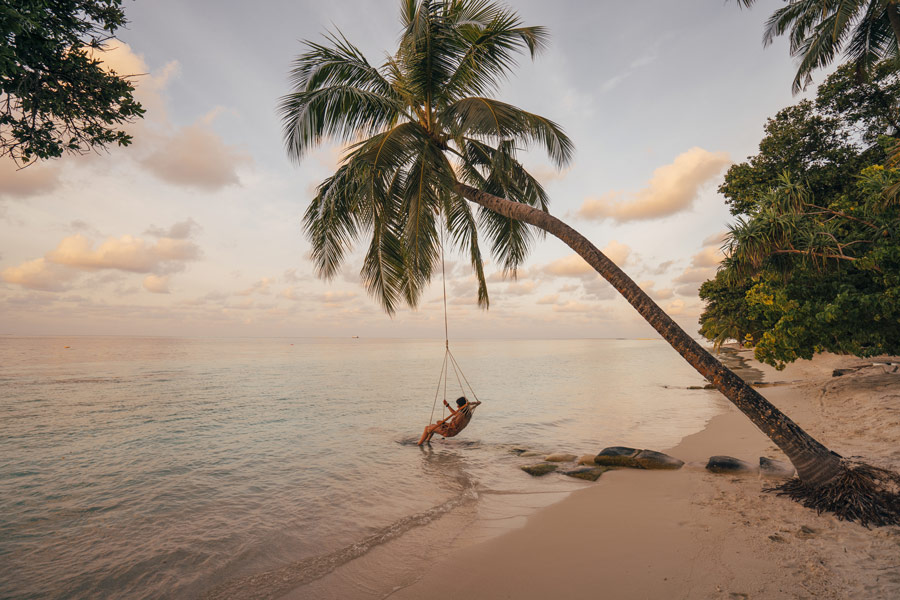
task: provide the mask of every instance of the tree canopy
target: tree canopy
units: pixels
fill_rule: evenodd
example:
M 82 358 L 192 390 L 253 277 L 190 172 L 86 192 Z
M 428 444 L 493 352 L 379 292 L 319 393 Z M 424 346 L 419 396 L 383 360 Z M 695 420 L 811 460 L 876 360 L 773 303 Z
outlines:
M 900 74 L 884 65 L 877 65 L 868 81 L 857 80 L 851 65 L 844 65 L 819 88 L 815 102 L 804 101 L 783 110 L 767 123 L 759 154 L 730 168 L 720 189 L 737 218 L 727 241 L 726 258 L 715 278 L 701 285 L 700 296 L 708 303 L 701 317 L 701 334 L 717 343 L 733 339 L 755 346 L 756 358 L 776 366 L 823 351 L 869 356 L 900 351 L 900 199 L 887 191 L 900 182 L 899 170 L 884 166 L 889 151 L 900 137 Z
M 441 2 L 407 0 L 401 3 L 402 31 L 398 50 L 379 66 L 372 66 L 358 49 L 339 33 L 327 36 L 325 43 L 306 42 L 306 51 L 297 58 L 292 69 L 293 91 L 282 98 L 280 107 L 287 151 L 297 161 L 326 136 L 346 142 L 357 139 L 348 149 L 337 172 L 321 184 L 303 219 L 312 247 L 312 255 L 320 275 L 328 279 L 336 273 L 351 245 L 364 234 L 372 235 L 360 275 L 368 290 L 390 314 L 403 302 L 414 308 L 440 262 L 443 244 L 467 254 L 476 279 L 478 304 L 486 308 L 489 301 L 479 237 L 487 237 L 495 262 L 512 275 L 528 253 L 535 232 L 524 223 L 481 207 L 476 214 L 454 187 L 461 182 L 508 199 L 546 210 L 548 198 L 539 182 L 518 162 L 517 151 L 532 146 L 543 147 L 558 166 L 567 164 L 573 153 L 572 143 L 560 127 L 548 119 L 486 96 L 513 70 L 518 53 L 536 54 L 544 45 L 547 31 L 541 26 L 523 26 L 515 11 L 485 0 Z
M 134 74 L 118 74 L 105 68 L 95 56 L 126 22 L 121 0 L 5 0 L 0 7 L 0 34 L 4 43 L 0 46 L 0 156 L 9 156 L 18 163 L 28 163 L 35 159 L 59 157 L 64 153 L 82 153 L 112 144 L 128 145 L 132 138 L 120 127 L 143 116 L 144 110 L 133 97 L 134 86 L 128 78 Z

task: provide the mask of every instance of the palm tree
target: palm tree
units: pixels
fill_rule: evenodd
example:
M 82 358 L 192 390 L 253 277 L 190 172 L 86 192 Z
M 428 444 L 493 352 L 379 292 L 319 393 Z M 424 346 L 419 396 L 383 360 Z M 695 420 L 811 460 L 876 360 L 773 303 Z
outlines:
M 862 75 L 870 71 L 871 67 L 880 60 L 890 58 L 900 61 L 900 0 L 786 0 L 786 6 L 778 9 L 768 19 L 763 38 L 764 45 L 770 44 L 774 38 L 790 30 L 790 51 L 792 56 L 801 58 L 792 88 L 795 94 L 811 82 L 811 74 L 815 69 L 828 66 L 843 48 L 848 60 L 856 64 L 858 72 Z M 738 0 L 739 5 L 751 7 L 757 0 Z
M 809 505 L 864 522 L 885 523 L 900 521 L 900 510 L 864 510 L 846 499 L 847 486 L 875 490 L 871 467 L 852 465 L 819 443 L 700 346 L 671 319 L 631 279 L 585 237 L 547 212 L 547 193 L 515 157 L 518 149 L 541 145 L 559 168 L 570 162 L 574 146 L 559 126 L 548 119 L 487 97 L 514 66 L 516 52 L 527 51 L 533 57 L 546 43 L 547 33 L 543 27 L 524 27 L 515 12 L 487 0 L 402 0 L 401 13 L 403 29 L 397 52 L 376 68 L 341 34 L 329 35 L 325 44 L 306 42 L 307 51 L 297 58 L 291 74 L 294 90 L 280 100 L 287 153 L 297 161 L 326 137 L 352 142 L 335 174 L 323 182 L 303 218 L 318 274 L 326 280 L 334 276 L 353 243 L 364 234 L 371 235 L 361 274 L 367 289 L 389 314 L 402 302 L 414 308 L 440 260 L 441 240 L 468 255 L 478 282 L 478 303 L 487 309 L 489 302 L 478 235 L 488 236 L 492 255 L 513 277 L 535 237 L 533 228 L 557 236 L 596 269 L 702 375 L 710 381 L 783 450 L 800 473 L 789 492 Z

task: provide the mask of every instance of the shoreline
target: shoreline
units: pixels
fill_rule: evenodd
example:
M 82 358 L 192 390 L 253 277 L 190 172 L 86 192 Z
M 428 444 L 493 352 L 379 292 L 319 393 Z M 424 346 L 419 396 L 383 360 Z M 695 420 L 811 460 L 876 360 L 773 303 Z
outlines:
M 664 452 L 685 461 L 685 467 L 677 471 L 618 470 L 605 473 L 596 483 L 532 514 L 523 526 L 478 543 L 453 550 L 426 569 L 413 583 L 405 582 L 387 598 L 409 600 L 426 596 L 437 598 L 595 598 L 599 595 L 614 598 L 891 598 L 900 596 L 900 527 L 869 529 L 812 511 L 763 489 L 774 483 L 755 474 L 715 475 L 703 469 L 708 456 L 726 454 L 755 464 L 760 456 L 786 461 L 785 456 L 730 403 L 703 428 Z M 889 419 L 889 414 L 900 414 L 900 373 L 872 367 L 834 378 L 831 370 L 878 362 L 874 359 L 826 355 L 795 363 L 780 372 L 754 361 L 749 350 L 738 353 L 768 381 L 788 379 L 787 385 L 767 386 L 763 395 L 825 444 L 843 455 L 865 455 L 876 464 L 900 469 L 900 419 Z

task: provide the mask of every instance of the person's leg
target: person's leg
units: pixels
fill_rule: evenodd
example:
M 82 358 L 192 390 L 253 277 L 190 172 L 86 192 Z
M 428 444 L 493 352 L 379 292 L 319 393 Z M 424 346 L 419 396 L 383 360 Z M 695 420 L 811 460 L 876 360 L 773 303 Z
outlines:
M 417 444 L 420 446 L 427 442 L 429 442 L 433 434 L 435 426 L 430 425 L 425 427 L 424 431 L 420 439 Z

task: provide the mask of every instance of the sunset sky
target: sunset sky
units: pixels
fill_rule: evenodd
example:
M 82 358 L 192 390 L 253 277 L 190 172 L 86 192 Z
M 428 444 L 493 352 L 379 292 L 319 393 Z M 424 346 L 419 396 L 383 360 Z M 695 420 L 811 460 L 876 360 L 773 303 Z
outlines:
M 101 58 L 120 74 L 137 74 L 137 96 L 147 110 L 146 119 L 131 126 L 134 146 L 79 157 L 69 156 L 17 171 L 10 159 L 0 159 L 0 334 L 68 335 L 315 336 L 442 337 L 440 281 L 435 281 L 419 309 L 387 317 L 359 284 L 360 252 L 351 255 L 341 276 L 331 282 L 316 280 L 299 220 L 317 184 L 335 170 L 341 147 L 327 144 L 298 165 L 290 163 L 283 149 L 276 103 L 289 90 L 287 72 L 306 39 L 320 41 L 322 32 L 338 28 L 376 64 L 394 50 L 399 32 L 398 3 L 392 0 L 266 1 L 251 4 L 202 0 L 142 0 L 124 3 L 130 25 L 118 34 L 122 43 Z M 621 2 L 520 0 L 512 3 L 526 24 L 550 28 L 551 47 L 532 63 L 526 57 L 498 97 L 560 123 L 577 145 L 573 166 L 557 173 L 536 151 L 524 159 L 550 192 L 552 211 L 603 249 L 693 335 L 701 308 L 696 288 L 714 273 L 729 214 L 716 190 L 728 165 L 755 153 L 766 117 L 797 100 L 789 91 L 795 68 L 783 40 L 762 48 L 763 21 L 781 2 L 770 0 L 741 11 L 734 2 L 685 1 Z M 447 256 L 451 335 L 461 337 L 648 337 L 654 334 L 622 299 L 562 243 L 551 237 L 539 241 L 517 281 L 504 281 L 493 264 L 487 265 L 492 306 L 487 313 L 475 307 L 476 287 L 463 259 Z

